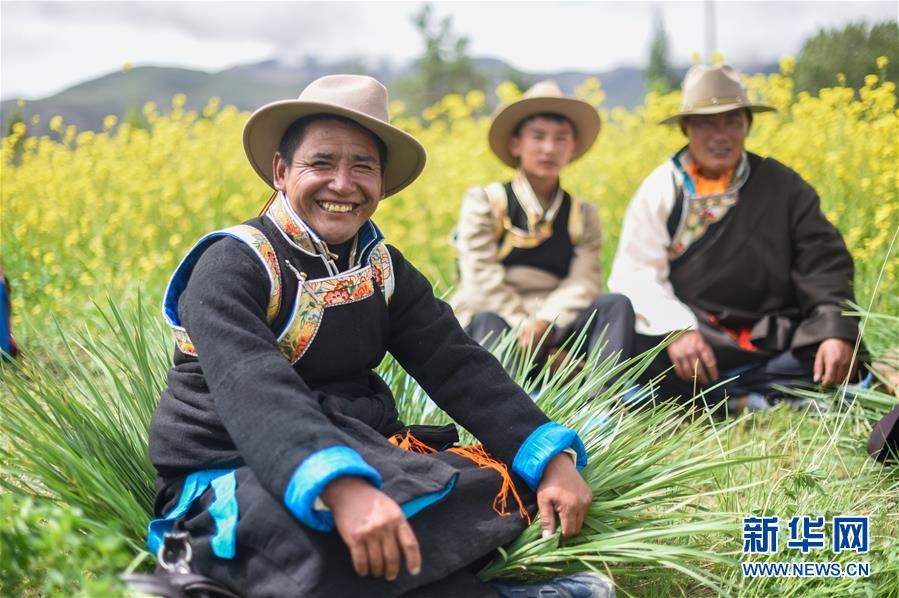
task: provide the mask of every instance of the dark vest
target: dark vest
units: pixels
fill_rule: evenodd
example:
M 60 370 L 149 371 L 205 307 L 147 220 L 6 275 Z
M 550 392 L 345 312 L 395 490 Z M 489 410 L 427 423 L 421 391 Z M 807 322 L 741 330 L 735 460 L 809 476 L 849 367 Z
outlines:
M 535 267 L 553 274 L 559 278 L 567 277 L 574 254 L 574 245 L 569 234 L 569 219 L 572 207 L 572 199 L 568 193 L 564 192 L 561 204 L 552 224 L 552 235 L 537 247 L 531 248 L 514 248 L 500 262 L 506 267 L 521 265 Z M 507 198 L 507 215 L 512 225 L 523 230 L 528 229 L 527 214 L 514 194 L 511 183 L 504 184 Z M 501 245 L 508 231 L 504 232 L 497 242 Z

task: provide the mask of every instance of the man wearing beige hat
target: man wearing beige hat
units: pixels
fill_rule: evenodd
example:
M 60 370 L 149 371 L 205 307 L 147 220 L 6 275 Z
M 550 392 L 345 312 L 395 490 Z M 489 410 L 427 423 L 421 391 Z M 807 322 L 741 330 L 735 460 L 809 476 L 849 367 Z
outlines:
M 602 295 L 602 278 L 599 265 L 600 223 L 596 206 L 570 196 L 559 183 L 562 169 L 585 154 L 594 143 L 601 125 L 596 108 L 581 100 L 565 97 L 553 81 L 543 81 L 528 89 L 521 99 L 497 109 L 489 131 L 489 145 L 500 161 L 516 169 L 511 181 L 470 188 L 463 200 L 456 238 L 460 273 L 458 291 L 450 301 L 458 317 L 475 340 L 490 345 L 505 331 L 518 326 L 518 343 L 523 350 L 538 345 L 542 353 L 554 350 L 573 335 L 583 331 L 587 336 L 584 348 L 587 352 L 600 351 L 600 358 L 621 351 L 629 358 L 634 315 L 626 298 L 619 295 Z
M 636 314 L 636 352 L 655 344 L 672 332 L 685 331 L 655 362 L 646 375 L 653 376 L 674 365 L 674 373 L 663 382 L 663 394 L 692 398 L 695 392 L 737 375 L 736 381 L 705 392 L 705 403 L 716 404 L 727 394 L 731 397 L 749 396 L 751 408 L 766 408 L 778 393 L 774 386 L 817 382 L 831 387 L 848 379 L 858 332 L 856 320 L 840 315 L 848 302 L 853 301 L 853 261 L 838 230 L 822 215 L 817 192 L 794 171 L 775 160 L 746 152 L 743 146 L 754 114 L 775 109 L 749 100 L 738 72 L 729 65 L 713 66 L 696 65 L 684 78 L 681 110 L 661 123 L 679 125 L 689 142 L 643 182 L 627 209 L 608 287 L 631 298 Z
M 425 151 L 417 140 L 388 122 L 387 89 L 370 77 L 336 74 L 313 81 L 296 100 L 276 101 L 255 111 L 244 128 L 244 149 L 252 167 L 275 192 L 262 216 L 203 237 L 179 264 L 166 290 L 163 313 L 175 336 L 174 366 L 150 427 L 150 456 L 157 472 L 156 519 L 150 523 L 148 545 L 171 573 L 166 578 L 173 586 L 186 583 L 182 571 L 193 569 L 246 596 L 505 596 L 534 589 L 526 584 L 484 584 L 475 577 L 478 564 L 518 536 L 539 510 L 546 535 L 559 527 L 566 538 L 579 532 L 592 496 L 577 470 L 586 465 L 585 447 L 575 432 L 547 419 L 490 354 L 466 336 L 447 305 L 436 298 L 429 283 L 394 247 L 386 245 L 371 217 L 382 200 L 410 185 L 424 168 Z M 388 351 L 415 378 L 435 402 L 484 444 L 460 447 L 455 426 L 410 426 L 400 420 L 391 390 L 375 370 Z M 610 595 L 612 588 L 596 575 L 546 581 L 545 588 L 576 588 L 590 596 Z

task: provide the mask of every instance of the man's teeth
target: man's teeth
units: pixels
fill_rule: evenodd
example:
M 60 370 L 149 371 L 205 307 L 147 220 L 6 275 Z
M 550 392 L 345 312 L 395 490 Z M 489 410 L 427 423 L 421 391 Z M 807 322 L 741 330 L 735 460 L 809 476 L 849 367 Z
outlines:
M 325 210 L 331 212 L 344 213 L 351 212 L 355 207 L 355 205 L 346 203 L 324 202 L 319 202 L 319 206 Z

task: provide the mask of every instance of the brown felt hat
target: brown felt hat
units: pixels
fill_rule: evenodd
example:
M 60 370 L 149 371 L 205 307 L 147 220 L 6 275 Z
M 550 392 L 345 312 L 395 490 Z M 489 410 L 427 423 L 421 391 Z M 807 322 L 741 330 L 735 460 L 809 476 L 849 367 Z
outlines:
M 292 123 L 301 118 L 313 115 L 336 115 L 353 121 L 369 131 L 383 142 L 387 149 L 386 163 L 383 167 L 385 197 L 396 193 L 413 182 L 423 170 L 426 160 L 426 152 L 420 142 L 409 134 L 390 124 L 387 89 L 375 79 L 367 76 L 338 74 L 322 77 L 313 81 L 302 91 L 297 99 L 276 101 L 259 108 L 249 118 L 243 130 L 243 143 L 248 160 L 258 174 L 268 185 L 273 187 L 273 159 L 283 135 Z
M 600 117 L 595 107 L 585 101 L 564 96 L 556 82 L 547 80 L 539 82 L 526 91 L 521 99 L 498 107 L 494 115 L 488 135 L 489 144 L 492 150 L 501 161 L 514 168 L 518 166 L 518 159 L 511 154 L 508 146 L 509 140 L 516 127 L 523 121 L 532 116 L 543 113 L 554 113 L 562 115 L 573 123 L 576 135 L 574 156 L 572 162 L 585 154 L 593 144 L 600 129 Z
M 721 113 L 742 108 L 755 112 L 777 111 L 774 107 L 765 104 L 750 102 L 739 72 L 731 66 L 726 65 L 695 65 L 688 70 L 682 84 L 682 98 L 679 112 L 662 120 L 658 124 L 673 124 L 678 122 L 680 118 L 692 115 L 708 115 Z

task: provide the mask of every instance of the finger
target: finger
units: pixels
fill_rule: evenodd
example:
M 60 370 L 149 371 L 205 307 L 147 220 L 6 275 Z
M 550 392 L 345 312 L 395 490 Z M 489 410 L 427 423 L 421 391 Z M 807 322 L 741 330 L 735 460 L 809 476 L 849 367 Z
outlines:
M 814 365 L 813 370 L 813 382 L 820 382 L 823 374 L 824 366 L 824 356 L 823 352 L 819 349 L 816 353 Z
M 368 557 L 369 569 L 370 575 L 377 577 L 383 576 L 384 572 L 384 560 L 380 541 L 376 540 L 370 540 L 366 542 L 366 549 Z
M 552 499 L 545 493 L 538 493 L 538 507 L 541 519 L 542 536 L 545 538 L 554 534 L 556 530 L 555 508 Z
M 672 357 L 672 363 L 674 367 L 675 374 L 682 380 L 687 380 L 689 379 L 684 368 L 684 362 L 682 358 L 678 356 Z
M 395 534 L 388 534 L 382 541 L 381 546 L 384 562 L 384 575 L 387 581 L 391 581 L 395 580 L 399 573 L 401 561 L 399 548 L 397 544 L 397 539 Z
M 700 351 L 700 356 L 710 381 L 718 380 L 719 376 L 719 373 L 714 353 L 708 345 L 705 345 Z
M 690 364 L 691 373 L 698 381 L 704 387 L 708 382 L 708 378 L 703 365 L 698 353 L 691 356 Z
M 421 560 L 420 548 L 416 537 L 410 525 L 405 521 L 398 530 L 397 536 L 406 564 L 407 569 L 411 575 L 418 575 L 421 570 Z
M 559 516 L 562 533 L 562 537 L 567 539 L 575 535 L 578 531 L 577 520 L 577 516 L 574 509 L 565 507 L 559 509 Z
M 367 576 L 369 572 L 368 557 L 366 549 L 364 545 L 359 543 L 355 543 L 349 546 L 350 554 L 353 564 L 354 569 L 359 576 Z
M 833 376 L 835 365 L 831 357 L 825 355 L 822 359 L 822 366 L 821 383 L 826 386 L 830 386 L 833 385 Z

